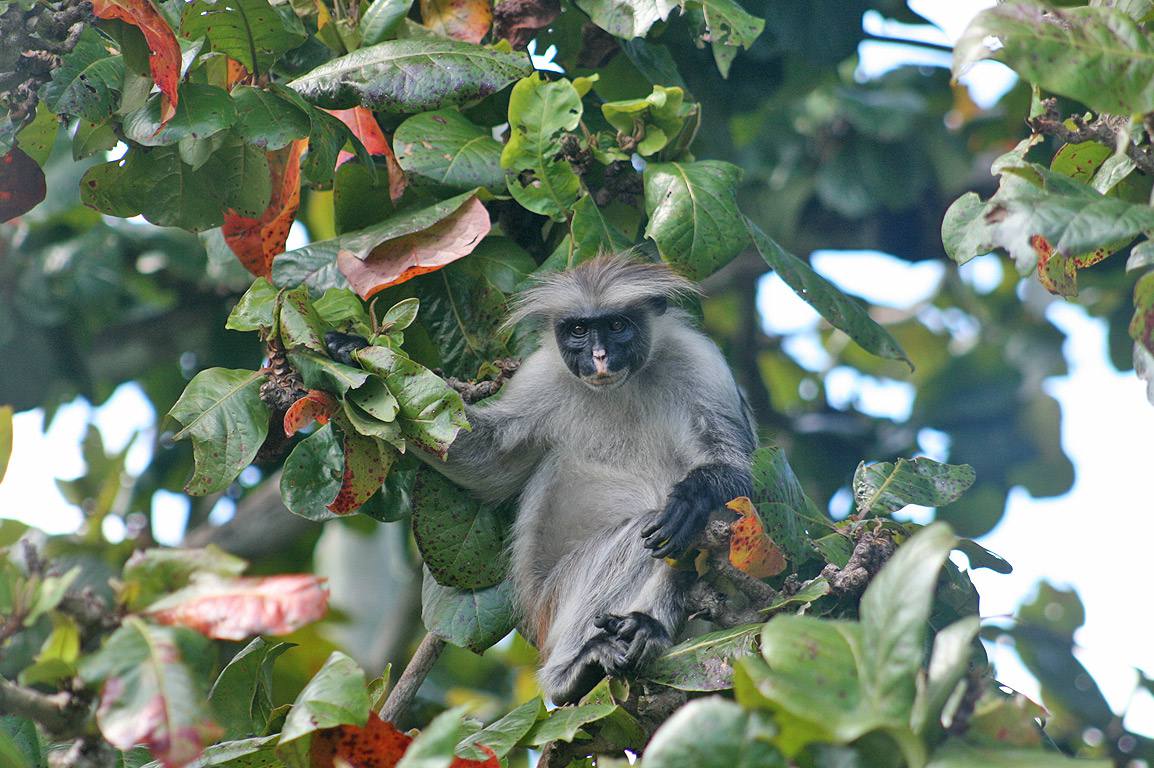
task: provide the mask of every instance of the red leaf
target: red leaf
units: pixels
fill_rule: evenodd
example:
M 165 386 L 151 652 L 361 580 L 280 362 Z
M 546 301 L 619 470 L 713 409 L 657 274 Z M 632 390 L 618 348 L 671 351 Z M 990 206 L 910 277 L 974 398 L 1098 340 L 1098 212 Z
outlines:
M 14 147 L 0 159 L 0 222 L 8 221 L 29 211 L 46 197 L 46 182 L 44 174 L 39 165 L 21 149 Z
M 381 487 L 393 461 L 392 456 L 380 441 L 360 434 L 348 429 L 343 437 L 344 469 L 341 486 L 334 500 L 326 506 L 332 513 L 340 515 L 349 514 L 357 510 Z
M 291 437 L 298 431 L 315 421 L 320 424 L 327 424 L 332 414 L 336 411 L 338 404 L 336 400 L 326 392 L 319 390 L 309 390 L 307 394 L 294 402 L 285 413 L 283 423 L 284 432 L 287 437 Z
M 149 62 L 152 78 L 164 96 L 161 109 L 161 126 L 173 117 L 178 101 L 178 87 L 182 64 L 181 50 L 174 33 L 151 0 L 93 0 L 93 11 L 97 17 L 105 19 L 118 19 L 138 27 L 143 34 L 150 50 Z
M 494 6 L 493 28 L 495 37 L 507 39 L 515 49 L 523 49 L 539 30 L 551 24 L 559 16 L 561 9 L 559 0 L 502 0 Z
M 456 756 L 450 764 L 449 768 L 500 768 L 501 764 L 499 758 L 493 750 L 484 745 L 477 745 L 488 757 L 484 760 L 470 760 Z
M 273 258 L 284 252 L 289 232 L 299 206 L 300 194 L 300 156 L 306 140 L 298 140 L 284 148 L 268 153 L 272 191 L 269 205 L 258 219 L 242 216 L 231 210 L 225 212 L 222 230 L 225 240 L 244 267 L 257 277 L 270 277 Z
M 486 35 L 493 20 L 493 5 L 491 0 L 420 0 L 420 8 L 423 25 L 448 38 L 478 44 Z
M 478 198 L 472 197 L 450 215 L 425 230 L 384 242 L 374 248 L 363 262 L 354 253 L 344 250 L 338 252 L 337 265 L 361 298 L 367 299 L 383 289 L 406 281 L 421 274 L 434 271 L 471 253 L 490 230 L 490 222 L 488 213 Z
M 238 61 L 226 56 L 227 65 L 226 82 L 226 89 L 231 92 L 232 88 L 239 83 L 247 80 L 250 76 L 248 71 L 245 66 Z
M 726 504 L 727 508 L 739 513 L 742 517 L 732 525 L 729 560 L 737 568 L 757 579 L 766 578 L 780 573 L 787 567 L 783 553 L 765 532 L 761 520 L 748 497 L 739 497 Z
M 390 198 L 395 202 L 401 197 L 407 185 L 407 180 L 403 170 L 397 160 L 390 144 L 370 110 L 361 106 L 346 109 L 336 110 L 325 110 L 342 121 L 361 142 L 371 156 L 385 156 L 389 179 Z M 354 157 L 353 153 L 343 150 L 338 154 L 337 167 Z
M 353 768 L 393 768 L 401 758 L 413 739 L 408 735 L 397 730 L 391 723 L 383 721 L 374 713 L 370 713 L 368 723 L 363 727 L 348 725 L 318 731 L 313 735 L 310 750 L 310 761 L 312 768 L 333 768 L 338 757 L 344 764 Z
M 320 578 L 305 573 L 266 577 L 227 579 L 208 575 L 195 579 L 191 585 L 153 604 L 145 611 L 151 618 L 162 624 L 186 626 L 214 639 L 240 640 L 259 634 L 284 635 L 323 617 L 327 609 L 328 593 Z

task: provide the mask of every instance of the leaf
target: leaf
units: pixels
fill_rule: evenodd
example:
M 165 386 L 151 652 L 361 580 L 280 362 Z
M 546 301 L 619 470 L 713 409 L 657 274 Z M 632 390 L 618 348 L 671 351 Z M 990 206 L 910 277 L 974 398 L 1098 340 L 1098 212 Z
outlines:
M 500 90 L 532 70 L 528 57 L 450 40 L 424 39 L 391 40 L 363 48 L 324 64 L 292 82 L 290 86 L 318 105 L 329 108 L 344 108 L 360 104 L 370 110 L 409 114 L 478 101 Z
M 463 734 L 462 718 L 465 708 L 457 707 L 441 713 L 430 722 L 413 741 L 398 764 L 396 768 L 444 768 L 453 761 L 454 749 Z
M 419 6 L 424 26 L 444 37 L 471 43 L 480 43 L 488 32 L 493 18 L 493 8 L 491 0 L 420 0 Z
M 862 685 L 871 697 L 878 715 L 908 721 L 915 694 L 914 678 L 922 663 L 924 651 L 923 644 L 939 573 L 956 540 L 947 523 L 936 523 L 919 531 L 903 544 L 873 579 L 862 598 L 860 608 L 862 635 Z
M 286 348 L 291 349 L 307 348 L 319 354 L 326 354 L 327 352 L 322 336 L 324 332 L 320 319 L 313 308 L 307 287 L 302 286 L 285 292 L 281 296 L 278 329 L 282 340 Z
M 1070 757 L 1058 752 L 1049 752 L 1036 749 L 1023 750 L 974 747 L 958 740 L 950 740 L 934 752 L 926 768 L 1109 768 L 1114 764 L 1108 759 L 1094 760 Z
M 0 760 L 5 765 L 14 768 L 46 768 L 47 763 L 42 754 L 42 748 L 35 724 L 30 720 L 11 715 L 1 715 L 0 720 Z
M 799 590 L 791 594 L 780 593 L 770 604 L 761 610 L 761 612 L 776 612 L 789 605 L 796 604 L 807 605 L 830 593 L 831 587 L 826 579 L 819 576 L 805 582 Z
M 380 489 L 396 456 L 377 438 L 360 434 L 348 424 L 342 424 L 342 444 L 344 457 L 342 481 L 335 498 L 327 505 L 329 510 L 338 515 L 350 514 L 355 511 Z
M 325 425 L 307 437 L 296 446 L 285 461 L 280 484 L 281 496 L 286 507 L 295 514 L 316 521 L 331 519 L 336 516 L 327 506 L 336 498 L 342 484 L 344 466 L 343 445 L 337 440 L 331 425 Z
M 160 624 L 185 626 L 213 639 L 241 640 L 260 634 L 285 635 L 322 618 L 327 610 L 328 593 L 319 577 L 307 574 L 291 574 L 266 577 L 225 579 L 210 574 L 194 578 L 190 585 L 150 605 L 144 613 Z
M 731 535 L 729 555 L 729 561 L 735 567 L 756 579 L 762 579 L 779 574 L 786 568 L 786 562 L 783 553 L 766 533 L 757 511 L 748 497 L 740 497 L 727 503 L 727 508 L 738 513 L 741 517 L 731 525 Z
M 580 180 L 569 164 L 560 156 L 562 135 L 579 127 L 583 109 L 580 95 L 568 79 L 547 82 L 538 72 L 517 82 L 510 95 L 509 110 L 510 135 L 501 155 L 501 167 L 505 170 L 508 189 L 519 204 L 531 211 L 562 222 L 581 193 Z
M 971 466 L 939 463 L 923 457 L 910 460 L 900 459 L 895 463 L 881 462 L 868 465 L 860 462 L 853 479 L 853 490 L 858 513 L 862 515 L 889 515 L 911 504 L 933 507 L 942 506 L 957 500 L 974 483 L 975 473 Z
M 320 298 L 313 301 L 313 308 L 324 324 L 331 327 L 351 329 L 360 335 L 369 336 L 371 332 L 368 313 L 362 301 L 352 291 L 341 289 L 327 289 Z
M 318 731 L 313 737 L 310 749 L 310 765 L 316 768 L 331 768 L 337 765 L 354 765 L 369 768 L 393 768 L 400 760 L 414 738 L 396 729 L 393 724 L 382 720 L 374 713 L 370 713 L 365 726 L 345 725 Z
M 499 39 L 506 39 L 514 49 L 523 49 L 539 30 L 546 28 L 556 20 L 561 12 L 560 0 L 522 0 L 518 2 L 509 2 L 505 0 L 496 4 L 493 10 L 493 37 Z
M 122 121 L 125 138 L 145 146 L 164 146 L 173 145 L 185 139 L 203 139 L 214 135 L 232 126 L 237 121 L 236 109 L 228 92 L 221 88 L 197 83 L 186 83 L 179 86 L 180 100 L 171 116 L 165 119 L 163 113 L 167 107 L 166 96 L 162 94 L 150 98 L 144 106 L 125 115 Z
M 754 452 L 752 459 L 752 471 L 754 486 L 754 501 L 769 535 L 795 566 L 813 556 L 806 528 L 806 517 L 816 516 L 816 509 L 805 494 L 782 449 L 776 446 L 765 446 Z
M 306 41 L 307 35 L 299 21 L 287 22 L 288 16 L 282 16 L 265 0 L 194 0 L 185 7 L 181 20 L 182 36 L 191 39 L 206 37 L 212 50 L 222 53 L 237 61 L 256 77 L 264 74 L 279 56 Z
M 1129 334 L 1136 344 L 1136 348 L 1154 354 L 1154 271 L 1145 273 L 1135 284 L 1134 293 L 1134 312 L 1129 325 Z
M 266 278 L 260 277 L 253 281 L 252 285 L 241 297 L 230 313 L 225 325 L 227 329 L 245 332 L 271 329 L 273 325 L 273 314 L 277 303 L 278 291 Z
M 385 157 L 388 170 L 388 180 L 391 200 L 395 202 L 402 196 L 407 184 L 403 169 L 398 163 L 393 150 L 371 111 L 360 106 L 342 110 L 325 110 L 330 114 L 339 119 L 362 144 L 369 155 Z M 342 163 L 343 159 L 338 158 L 338 164 Z M 349 154 L 342 152 L 343 156 Z
M 954 48 L 954 72 L 958 76 L 978 60 L 992 58 L 1003 61 L 1025 78 L 1048 91 L 1080 101 L 1095 111 L 1127 115 L 1154 111 L 1154 47 L 1134 20 L 1123 12 L 1109 7 L 1058 8 L 1030 0 L 1016 0 L 983 11 L 972 20 Z
M 426 567 L 422 587 L 422 620 L 428 632 L 453 644 L 481 654 L 514 629 L 514 610 L 511 581 L 505 580 L 493 586 L 480 589 L 461 589 L 439 584 Z
M 0 158 L 0 222 L 8 221 L 29 211 L 41 202 L 46 196 L 46 182 L 44 174 L 39 165 L 21 149 L 14 147 Z
M 539 720 L 522 740 L 523 744 L 529 746 L 540 746 L 552 741 L 572 742 L 580 735 L 585 733 L 582 728 L 607 718 L 620 710 L 619 705 L 612 703 L 597 703 L 572 706 L 562 706 L 552 710 L 546 719 Z
M 109 117 L 97 122 L 91 122 L 83 118 L 77 121 L 77 125 L 72 144 L 72 152 L 73 160 L 80 160 L 91 156 L 99 152 L 103 152 L 113 149 L 119 140 L 112 126 L 113 119 Z
M 284 252 L 290 229 L 295 218 L 300 198 L 300 158 L 303 142 L 295 141 L 288 147 L 269 153 L 270 185 L 272 192 L 268 205 L 259 217 L 252 218 L 230 210 L 225 213 L 222 231 L 226 242 L 249 272 L 259 277 L 271 277 L 273 259 Z
M 480 187 L 501 191 L 504 186 L 504 174 L 500 166 L 501 144 L 492 137 L 490 131 L 474 124 L 456 110 L 443 109 L 412 116 L 399 125 L 394 133 L 397 161 L 406 173 L 458 190 L 470 190 Z
M 365 300 L 386 288 L 406 281 L 418 275 L 434 271 L 471 253 L 489 232 L 491 226 L 488 211 L 476 197 L 469 197 L 460 206 L 426 229 L 389 240 L 377 241 L 383 225 L 390 224 L 390 219 L 374 227 L 344 238 L 337 256 L 338 267 L 353 288 Z
M 361 386 L 370 378 L 366 371 L 334 361 L 326 355 L 321 355 L 303 350 L 288 352 L 288 359 L 292 365 L 301 375 L 306 387 L 313 389 L 322 389 L 336 395 L 342 395 L 350 389 L 355 389 Z
M 951 204 L 944 216 L 941 229 L 941 233 L 944 249 L 949 257 L 960 266 L 976 257 L 988 253 L 994 246 L 988 243 L 988 236 L 981 218 L 986 206 L 976 192 L 967 192 Z
M 192 438 L 195 466 L 192 478 L 185 484 L 185 491 L 195 496 L 223 490 L 251 463 L 268 433 L 268 409 L 260 398 L 259 389 L 265 377 L 259 372 L 212 368 L 201 372 L 194 377 L 168 414 L 184 426 L 173 439 Z
M 339 406 L 338 402 L 330 395 L 322 390 L 309 390 L 307 394 L 294 402 L 285 413 L 283 421 L 283 427 L 286 437 L 292 437 L 298 431 L 310 425 L 314 422 L 323 425 L 328 423 L 331 416 Z
M 93 123 L 100 123 L 112 115 L 117 108 L 125 72 L 124 56 L 109 51 L 106 41 L 94 27 L 85 25 L 72 51 L 64 56 L 59 67 L 52 70 L 52 80 L 44 86 L 43 101 L 53 113 L 79 116 Z
M 634 38 L 644 38 L 655 23 L 666 20 L 671 12 L 678 4 L 676 0 L 578 0 L 577 4 L 580 9 L 586 12 L 597 26 L 615 36 L 627 40 Z
M 980 628 L 980 620 L 976 615 L 959 620 L 941 630 L 935 637 L 928 670 L 925 676 L 918 675 L 918 685 L 911 720 L 911 726 L 917 734 L 925 733 L 927 728 L 940 726 L 940 717 L 948 699 L 967 671 L 975 642 Z
M 519 706 L 495 722 L 464 739 L 459 745 L 461 754 L 469 755 L 468 749 L 482 745 L 489 748 L 499 757 L 506 757 L 539 720 L 543 719 L 548 713 L 541 698 L 537 697 Z
M 908 357 L 888 331 L 872 319 L 864 308 L 854 299 L 846 295 L 802 260 L 786 251 L 747 218 L 745 222 L 754 245 L 762 257 L 801 298 L 808 303 L 832 325 L 845 333 L 866 351 L 877 356 L 906 362 L 912 370 L 913 366 Z
M 669 687 L 690 691 L 717 691 L 732 688 L 734 661 L 739 657 L 755 653 L 763 624 L 757 623 L 706 633 L 692 638 L 672 647 L 648 665 L 642 672 L 644 678 Z
M 369 702 L 364 673 L 352 659 L 338 651 L 334 651 L 296 698 L 285 722 L 278 743 L 278 751 L 300 738 L 323 729 L 346 725 L 365 727 L 369 721 Z
M 645 751 L 646 768 L 696 768 L 700 766 L 731 766 L 745 768 L 785 768 L 786 762 L 778 750 L 769 742 L 777 730 L 764 713 L 746 711 L 739 704 L 717 697 L 709 697 L 692 701 L 673 714 L 654 734 Z
M 72 584 L 80 574 L 80 566 L 75 566 L 63 574 L 45 576 L 38 584 L 31 602 L 23 619 L 23 625 L 30 628 L 43 616 L 56 609 Z
M 632 135 L 640 125 L 644 136 L 637 146 L 637 152 L 644 157 L 649 157 L 665 147 L 680 133 L 687 117 L 693 112 L 692 108 L 684 102 L 684 90 L 677 87 L 667 88 L 656 84 L 651 94 L 644 98 L 602 103 L 601 110 L 607 122 L 621 134 Z
M 508 534 L 508 522 L 500 512 L 467 494 L 437 472 L 426 469 L 418 474 L 412 492 L 412 525 L 417 544 L 427 567 L 440 585 L 465 589 L 479 589 L 500 583 L 506 574 L 507 561 L 505 547 Z
M 161 111 L 162 124 L 172 117 L 179 100 L 178 87 L 182 70 L 182 51 L 174 33 L 152 0 L 93 0 L 93 12 L 100 19 L 118 19 L 139 28 L 145 39 L 149 52 L 149 66 L 152 79 L 166 99 Z M 90 120 L 104 115 L 97 113 L 89 113 Z M 102 71 L 98 76 L 105 76 L 106 72 Z
M 710 42 L 716 63 L 723 77 L 727 77 L 730 63 L 738 48 L 749 49 L 765 27 L 764 20 L 748 13 L 735 0 L 701 0 L 701 6 L 703 29 L 699 37 Z
M 277 657 L 294 646 L 290 643 L 270 644 L 258 636 L 231 659 L 216 679 L 209 694 L 209 701 L 228 730 L 224 738 L 231 740 L 266 731 L 273 708 L 272 691 L 272 666 Z
M 381 328 L 382 332 L 402 331 L 410 326 L 416 319 L 420 305 L 420 300 L 414 297 L 401 300 L 389 308 L 381 320 Z
M 106 641 L 99 652 L 81 661 L 80 676 L 89 684 L 102 683 L 96 721 L 102 736 L 117 749 L 126 750 L 143 743 L 165 766 L 183 766 L 199 756 L 207 743 L 214 742 L 222 731 L 212 720 L 200 682 L 200 662 L 207 660 L 208 642 L 187 630 L 149 626 L 137 618 L 129 617 Z
M 408 14 L 414 0 L 374 0 L 362 14 L 359 25 L 359 29 L 362 39 L 362 47 L 372 46 L 389 38 L 397 29 Z
M 163 595 L 176 591 L 186 586 L 195 574 L 210 574 L 225 577 L 239 576 L 248 567 L 246 562 L 211 544 L 204 548 L 185 549 L 179 548 L 154 548 L 135 551 L 125 564 L 120 579 L 119 598 L 126 607 L 134 611 L 153 603 Z
M 187 768 L 284 768 L 273 752 L 277 735 L 275 735 L 230 741 L 206 747 L 200 758 L 190 764 Z M 162 768 L 162 764 L 158 761 L 148 763 L 138 768 Z M 132 764 L 126 761 L 123 768 L 132 768 Z
M 0 482 L 3 481 L 9 463 L 13 448 L 14 439 L 13 410 L 12 406 L 4 405 L 0 407 Z
M 247 85 L 238 85 L 232 89 L 231 95 L 235 105 L 237 119 L 236 128 L 247 143 L 269 151 L 279 150 L 297 140 L 306 138 L 311 131 L 311 121 L 308 114 L 274 92 Z
M 583 195 L 572 208 L 573 213 L 570 225 L 574 248 L 572 262 L 565 266 L 570 267 L 595 257 L 602 252 L 618 253 L 632 247 L 632 242 L 605 218 L 604 214 L 590 195 Z
M 749 242 L 737 204 L 735 194 L 742 172 L 737 166 L 719 161 L 700 161 L 687 163 L 649 163 L 644 170 L 645 204 L 649 220 L 644 234 L 656 243 L 663 259 L 679 272 L 694 280 L 704 278 L 732 260 Z

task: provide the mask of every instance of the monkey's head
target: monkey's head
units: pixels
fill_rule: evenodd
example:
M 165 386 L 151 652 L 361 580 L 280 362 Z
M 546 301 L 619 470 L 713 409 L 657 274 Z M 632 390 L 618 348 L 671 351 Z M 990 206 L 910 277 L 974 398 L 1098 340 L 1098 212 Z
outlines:
M 670 300 L 696 293 L 696 287 L 663 264 L 640 262 L 628 254 L 603 255 L 570 270 L 542 277 L 516 298 L 507 326 L 530 318 L 542 321 L 550 327 L 562 359 L 571 373 L 592 389 L 606 391 L 619 386 L 644 367 L 652 352 L 660 318 L 666 311 Z

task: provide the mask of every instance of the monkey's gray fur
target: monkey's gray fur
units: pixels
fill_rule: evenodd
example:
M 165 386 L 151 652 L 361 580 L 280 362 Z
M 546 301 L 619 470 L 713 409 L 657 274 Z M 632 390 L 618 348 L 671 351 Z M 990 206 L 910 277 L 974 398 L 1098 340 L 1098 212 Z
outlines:
M 512 545 L 511 570 L 522 631 L 541 651 L 540 685 L 555 702 L 575 701 L 606 674 L 629 674 L 663 651 L 674 639 L 684 618 L 684 594 L 694 574 L 669 567 L 660 556 L 685 547 L 700 530 L 709 511 L 750 490 L 750 457 L 756 445 L 751 416 L 720 350 L 677 308 L 665 308 L 668 300 L 696 292 L 695 287 L 663 265 L 639 263 L 626 256 L 604 256 L 579 267 L 544 278 L 516 298 L 509 323 L 533 319 L 543 324 L 539 345 L 497 397 L 467 409 L 472 431 L 460 433 L 439 470 L 485 499 L 498 501 L 520 496 Z M 619 312 L 635 313 L 639 338 L 648 343 L 648 357 L 618 381 L 599 387 L 574 373 L 571 350 L 561 351 L 561 329 L 570 318 L 596 318 Z

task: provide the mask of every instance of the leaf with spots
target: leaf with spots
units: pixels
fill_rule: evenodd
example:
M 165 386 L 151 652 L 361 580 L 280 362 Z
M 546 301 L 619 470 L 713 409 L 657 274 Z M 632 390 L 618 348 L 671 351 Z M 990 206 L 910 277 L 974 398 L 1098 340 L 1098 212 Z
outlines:
M 337 257 L 338 267 L 358 294 L 365 299 L 390 286 L 402 283 L 418 275 L 434 271 L 470 254 L 488 233 L 491 226 L 488 211 L 474 195 L 452 199 L 461 203 L 453 209 L 447 201 L 417 213 L 404 212 L 396 215 L 375 226 L 342 237 Z M 439 213 L 448 209 L 447 213 L 426 228 L 401 234 L 405 229 L 412 230 L 420 215 L 427 212 Z
M 480 187 L 496 190 L 504 190 L 504 174 L 500 166 L 501 144 L 493 138 L 489 130 L 475 124 L 455 109 L 444 109 L 412 116 L 398 126 L 394 135 L 398 162 L 406 173 L 458 190 L 470 190 Z
M 238 85 L 231 92 L 237 115 L 236 128 L 245 141 L 259 148 L 271 151 L 280 149 L 299 139 L 307 138 L 311 130 L 310 115 L 275 92 L 247 85 Z
M 336 497 L 341 487 L 344 469 L 343 446 L 336 436 L 330 423 L 319 428 L 296 445 L 285 461 L 281 477 L 280 488 L 283 503 L 293 513 L 310 520 L 322 521 L 338 516 L 327 507 Z
M 476 102 L 498 91 L 533 71 L 527 55 L 510 53 L 453 40 L 414 39 L 388 41 L 367 47 L 325 63 L 290 83 L 291 87 L 319 106 L 330 108 L 347 108 L 359 104 L 371 110 L 409 114 Z
M 101 19 L 118 19 L 139 28 L 147 43 L 149 51 L 149 66 L 152 79 L 165 98 L 160 108 L 161 123 L 167 122 L 174 114 L 179 102 L 178 86 L 182 69 L 182 52 L 175 34 L 152 0 L 93 0 L 93 13 Z
M 196 576 L 188 586 L 159 600 L 144 611 L 145 615 L 160 624 L 188 627 L 212 639 L 239 641 L 258 635 L 285 635 L 322 618 L 328 608 L 328 593 L 321 578 L 310 574 L 291 574 L 263 577 L 241 578 L 223 578 L 209 574 Z
M 426 567 L 422 589 L 422 620 L 428 632 L 453 644 L 480 654 L 507 635 L 514 627 L 514 607 L 511 581 L 504 580 L 495 585 L 478 589 L 464 589 L 440 584 Z
M 124 116 L 122 122 L 125 138 L 145 146 L 166 146 L 176 144 L 183 140 L 194 140 L 207 138 L 231 127 L 236 121 L 236 108 L 228 92 L 221 88 L 199 83 L 185 83 L 180 86 L 179 91 L 181 98 L 170 118 L 166 120 L 162 117 L 165 99 L 164 94 L 154 95 L 141 107 Z
M 325 355 L 313 353 L 306 350 L 289 351 L 288 357 L 291 364 L 301 375 L 306 387 L 313 389 L 322 389 L 335 395 L 342 395 L 350 389 L 355 389 L 364 384 L 369 377 L 367 372 L 359 368 L 342 364 Z
M 258 277 L 270 277 L 273 259 L 284 251 L 290 229 L 296 215 L 300 198 L 300 157 L 303 141 L 295 141 L 287 147 L 268 154 L 270 174 L 271 196 L 267 207 L 259 217 L 252 218 L 230 210 L 224 214 L 223 232 L 225 240 L 245 268 Z
M 362 144 L 370 156 L 384 156 L 387 165 L 390 197 L 393 202 L 397 201 L 404 193 L 407 183 L 404 171 L 400 165 L 388 140 L 385 136 L 372 112 L 364 107 L 359 106 L 346 109 L 325 111 L 340 120 Z M 342 150 L 337 160 L 338 166 L 352 157 L 351 153 Z
M 339 765 L 356 766 L 360 768 L 393 768 L 398 763 L 414 737 L 398 730 L 392 723 L 381 720 L 375 713 L 370 713 L 366 726 L 344 725 L 319 731 L 314 734 L 310 748 L 310 768 L 335 768 Z
M 285 413 L 283 421 L 284 432 L 287 437 L 292 437 L 298 431 L 308 426 L 314 422 L 323 425 L 328 423 L 330 418 L 338 407 L 337 401 L 327 392 L 320 390 L 309 390 L 307 394 L 294 402 Z
M 565 220 L 581 192 L 581 181 L 569 163 L 560 157 L 562 136 L 577 129 L 583 113 L 581 96 L 569 80 L 546 81 L 538 72 L 516 83 L 510 96 L 508 115 L 511 133 L 501 155 L 501 167 L 505 170 L 507 187 L 515 199 L 528 210 L 561 221 Z
M 972 466 L 943 464 L 926 458 L 902 459 L 895 463 L 883 462 L 868 465 L 860 463 L 854 475 L 852 485 L 858 514 L 887 516 L 911 504 L 934 507 L 945 505 L 957 500 L 974 483 L 975 475 Z
M 488 32 L 493 20 L 493 9 L 492 0 L 420 0 L 419 4 L 422 22 L 428 28 L 443 37 L 473 43 L 480 43 Z
M 370 719 L 369 699 L 364 672 L 349 656 L 335 650 L 319 670 L 300 692 L 294 702 L 282 729 L 277 750 L 279 754 L 299 754 L 308 750 L 308 741 L 302 740 L 306 735 L 316 737 L 319 731 L 346 726 L 365 727 Z M 306 759 L 292 761 L 288 764 L 307 764 Z
M 506 545 L 510 520 L 503 510 L 477 500 L 432 469 L 423 469 L 418 475 L 412 491 L 412 525 L 417 544 L 428 569 L 440 585 L 467 590 L 477 590 L 497 584 L 505 578 L 507 566 Z
M 301 22 L 291 13 L 281 14 L 265 0 L 194 0 L 185 6 L 181 20 L 182 36 L 194 40 L 206 36 L 212 51 L 223 53 L 235 60 L 256 76 L 263 75 L 280 55 L 300 45 L 308 38 Z
M 732 688 L 734 666 L 736 658 L 756 653 L 762 625 L 757 623 L 710 632 L 689 639 L 671 648 L 648 665 L 643 672 L 644 678 L 666 686 L 688 691 L 718 691 Z
M 203 371 L 193 378 L 168 414 L 184 426 L 175 436 L 175 440 L 190 438 L 193 444 L 195 472 L 185 486 L 185 491 L 195 496 L 224 490 L 254 458 L 267 435 L 269 413 L 258 392 L 265 377 L 260 372 L 213 368 Z
M 43 94 L 44 103 L 56 114 L 76 115 L 92 123 L 102 123 L 116 112 L 125 74 L 124 57 L 110 51 L 108 42 L 93 26 L 85 26 L 73 50 L 63 57 L 60 66 L 52 71 L 52 80 L 45 86 Z
M 757 511 L 748 497 L 740 497 L 727 503 L 727 508 L 738 513 L 741 517 L 731 525 L 729 560 L 732 565 L 756 579 L 764 579 L 781 573 L 786 567 L 785 557 L 782 552 L 767 534 Z
M 335 416 L 340 430 L 343 455 L 343 471 L 341 484 L 335 497 L 326 507 L 336 515 L 344 515 L 353 513 L 380 489 L 397 455 L 378 438 L 361 434 L 347 421 L 342 413 Z
M 320 354 L 327 354 L 327 349 L 323 339 L 324 325 L 313 306 L 307 287 L 301 286 L 295 289 L 284 292 L 281 296 L 278 328 L 281 340 L 287 349 L 307 348 Z
M 41 202 L 45 197 L 47 192 L 45 175 L 39 165 L 20 148 L 14 147 L 0 158 L 0 222 L 8 221 L 29 211 Z

